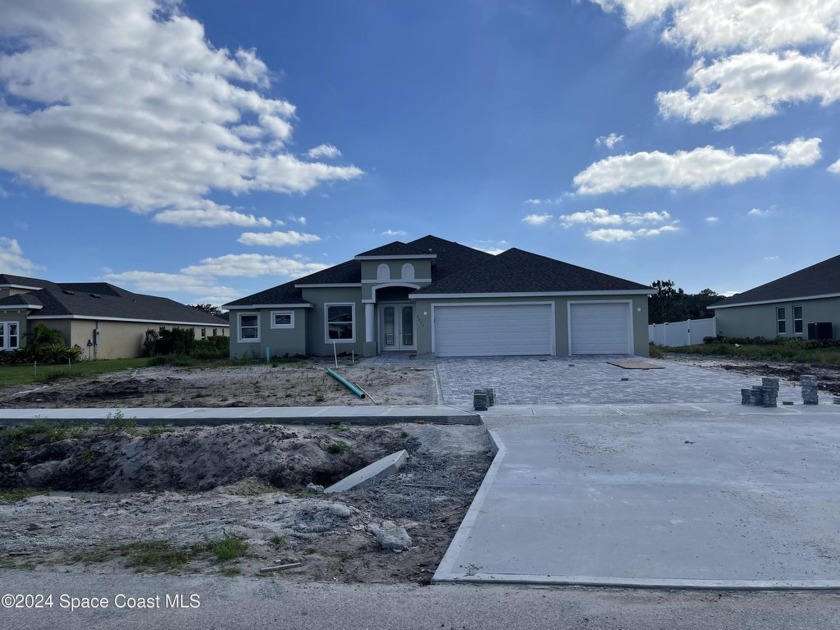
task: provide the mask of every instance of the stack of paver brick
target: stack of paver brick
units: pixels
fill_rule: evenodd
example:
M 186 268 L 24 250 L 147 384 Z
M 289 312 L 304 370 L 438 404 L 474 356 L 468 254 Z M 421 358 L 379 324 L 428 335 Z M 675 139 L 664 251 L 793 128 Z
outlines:
M 491 406 L 495 405 L 495 390 L 492 388 L 486 388 L 482 389 L 478 389 L 474 390 L 474 410 L 481 411 L 486 411 Z
M 819 402 L 817 377 L 812 375 L 802 375 L 800 378 L 803 403 L 807 405 L 817 405 Z
M 767 407 L 776 407 L 779 388 L 779 380 L 776 378 L 763 378 L 761 386 L 754 386 L 750 389 L 746 388 L 741 390 L 742 398 L 742 404 L 747 405 Z

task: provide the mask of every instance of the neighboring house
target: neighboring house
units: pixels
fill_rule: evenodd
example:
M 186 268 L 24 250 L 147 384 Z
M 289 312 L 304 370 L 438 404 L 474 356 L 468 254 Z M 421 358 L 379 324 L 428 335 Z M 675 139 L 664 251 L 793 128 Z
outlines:
M 780 336 L 794 338 L 838 338 L 840 334 L 840 255 L 726 299 L 709 307 L 715 311 L 718 334 L 727 337 L 762 337 L 770 339 Z
M 452 356 L 615 354 L 648 354 L 647 303 L 650 287 L 513 248 L 495 256 L 431 235 L 408 243 L 394 242 L 357 255 L 354 259 L 224 305 L 231 313 L 231 356 L 236 357 L 275 355 L 325 356 L 345 352 L 367 357 L 391 351 Z
M 59 331 L 68 345 L 81 347 L 86 358 L 109 359 L 142 356 L 145 332 L 150 329 L 171 328 L 194 328 L 196 338 L 228 335 L 229 323 L 224 320 L 166 298 L 137 294 L 107 283 L 55 283 L 44 280 L 0 273 L 0 350 L 13 350 L 23 346 L 26 333 L 39 322 Z

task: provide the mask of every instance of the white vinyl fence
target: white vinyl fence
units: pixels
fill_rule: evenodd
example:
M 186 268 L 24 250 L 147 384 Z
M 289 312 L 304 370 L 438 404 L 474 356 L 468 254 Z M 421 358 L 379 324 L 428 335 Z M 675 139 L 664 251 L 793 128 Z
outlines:
M 702 344 L 704 337 L 711 337 L 716 336 L 716 322 L 714 318 L 697 320 L 688 320 L 677 322 L 649 325 L 649 341 L 662 346 L 671 347 Z

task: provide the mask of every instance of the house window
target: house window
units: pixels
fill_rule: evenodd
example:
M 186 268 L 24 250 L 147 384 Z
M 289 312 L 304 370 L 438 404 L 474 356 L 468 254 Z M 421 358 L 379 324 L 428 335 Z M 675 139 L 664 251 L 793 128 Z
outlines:
M 239 342 L 245 343 L 260 342 L 259 317 L 257 314 L 249 314 L 243 313 L 239 315 Z
M 407 280 L 415 280 L 415 269 L 413 264 L 409 263 L 405 263 L 402 267 L 401 275 L 402 279 Z
M 206 328 L 202 328 L 201 331 L 201 338 L 202 340 L 206 339 L 207 335 L 207 331 Z
M 279 311 L 271 313 L 271 328 L 276 329 L 287 329 L 295 327 L 295 319 L 293 311 Z
M 327 343 L 338 342 L 355 342 L 355 304 L 351 303 L 345 304 L 325 304 L 325 326 L 326 330 L 325 339 Z
M 389 265 L 383 263 L 378 266 L 377 271 L 377 280 L 384 281 L 390 280 L 390 269 Z
M 212 336 L 215 337 L 217 336 L 217 330 L 218 329 L 214 328 L 212 330 Z
M 13 350 L 19 348 L 19 324 L 16 322 L 7 322 L 5 323 L 0 323 L 0 350 Z
M 794 334 L 803 334 L 803 310 L 801 306 L 793 306 L 793 312 Z
M 786 311 L 785 307 L 779 307 L 776 309 L 777 327 L 777 334 L 781 335 L 786 333 Z

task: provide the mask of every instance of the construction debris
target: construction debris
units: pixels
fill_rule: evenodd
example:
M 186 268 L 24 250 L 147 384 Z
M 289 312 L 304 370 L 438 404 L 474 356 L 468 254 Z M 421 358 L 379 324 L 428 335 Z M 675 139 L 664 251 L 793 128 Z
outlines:
M 812 375 L 802 375 L 800 379 L 802 390 L 802 394 L 803 404 L 808 405 L 815 405 L 819 404 L 817 377 Z
M 762 385 L 741 389 L 742 401 L 742 405 L 748 405 L 766 407 L 776 407 L 779 388 L 779 378 L 765 378 L 762 379 Z

